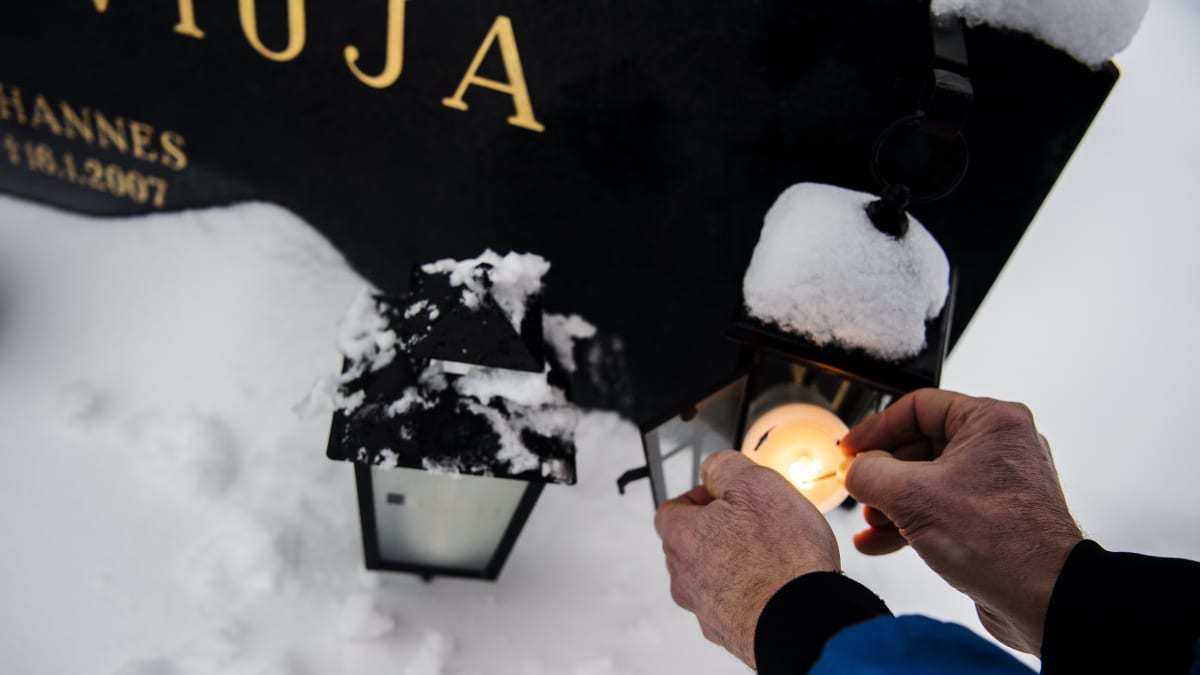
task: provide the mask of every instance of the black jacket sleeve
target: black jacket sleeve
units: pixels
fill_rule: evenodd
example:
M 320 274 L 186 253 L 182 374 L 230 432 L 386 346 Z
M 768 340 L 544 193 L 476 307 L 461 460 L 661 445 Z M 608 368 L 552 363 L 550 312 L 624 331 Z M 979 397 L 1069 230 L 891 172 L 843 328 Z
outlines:
M 891 612 L 880 598 L 865 587 L 839 573 L 817 572 L 798 577 L 784 586 L 768 601 L 757 623 L 754 646 L 757 669 L 760 675 L 795 675 L 807 672 L 820 656 L 827 640 L 846 627 L 883 615 L 890 616 Z
M 1055 585 L 1048 608 L 1042 644 L 1042 674 L 1051 675 L 1074 673 L 1187 673 L 1197 653 L 1197 641 L 1200 637 L 1200 562 L 1107 551 L 1094 542 L 1085 540 L 1073 549 Z

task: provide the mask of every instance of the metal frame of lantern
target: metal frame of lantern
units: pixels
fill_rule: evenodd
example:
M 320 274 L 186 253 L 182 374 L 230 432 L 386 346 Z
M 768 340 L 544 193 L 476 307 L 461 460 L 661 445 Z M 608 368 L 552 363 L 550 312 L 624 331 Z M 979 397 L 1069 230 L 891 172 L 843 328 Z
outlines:
M 383 470 L 359 465 L 354 468 L 365 566 L 370 570 L 418 574 L 427 579 L 437 576 L 474 578 L 492 581 L 497 579 L 544 488 L 542 483 L 508 480 L 513 483 L 523 483 L 519 498 L 486 563 L 473 567 L 421 564 L 388 556 L 388 546 L 381 541 L 380 524 L 381 503 L 393 507 L 403 507 L 408 498 L 404 492 L 376 491 L 375 480 L 385 473 L 396 474 L 407 470 L 401 469 Z M 427 474 L 421 479 L 434 482 L 483 480 L 494 481 L 505 480 L 470 476 L 452 477 Z M 408 470 L 415 474 L 418 470 Z
M 493 580 L 497 579 L 547 482 L 570 484 L 575 482 L 574 448 L 569 440 L 545 437 L 521 441 L 536 445 L 537 466 L 514 468 L 498 456 L 503 446 L 493 418 L 518 416 L 517 404 L 487 399 L 472 402 L 453 383 L 478 370 L 488 378 L 502 371 L 538 379 L 551 388 L 547 372 L 560 367 L 544 343 L 540 297 L 526 297 L 523 319 L 518 329 L 492 295 L 491 263 L 476 264 L 477 286 L 470 292 L 452 282 L 450 272 L 415 269 L 411 291 L 403 298 L 371 296 L 378 317 L 385 320 L 398 348 L 394 356 L 376 369 L 359 367 L 350 387 L 363 393 L 353 409 L 335 411 L 327 453 L 331 459 L 354 462 L 364 559 L 367 569 L 419 574 L 423 577 L 448 576 Z M 433 390 L 423 389 L 428 378 L 441 381 Z
M 759 397 L 778 385 L 790 385 L 803 399 L 833 412 L 849 427 L 885 406 L 895 397 L 920 388 L 939 386 L 942 365 L 948 351 L 957 287 L 957 271 L 952 266 L 948 297 L 938 318 L 926 326 L 925 350 L 899 364 L 874 358 L 861 351 L 821 345 L 754 319 L 743 310 L 732 321 L 726 335 L 742 345 L 743 373 L 678 416 L 642 429 L 646 466 L 628 471 L 617 480 L 621 493 L 631 481 L 649 477 L 655 506 L 700 482 L 700 466 L 705 456 L 726 448 L 739 448 L 751 422 L 751 408 Z M 865 208 L 876 229 L 891 236 L 904 236 L 909 224 L 907 206 L 941 199 L 955 190 L 964 177 L 971 158 L 963 133 L 973 98 L 973 87 L 968 75 L 968 60 L 961 19 L 931 16 L 930 25 L 933 58 L 927 83 L 916 112 L 895 121 L 879 133 L 870 158 L 871 171 L 880 187 L 881 198 Z M 686 458 L 682 489 L 671 489 L 669 474 L 683 471 L 668 469 L 667 462 L 679 456 Z M 928 141 L 914 167 L 907 164 L 916 137 Z M 921 184 L 915 196 L 911 190 L 914 177 Z
M 920 388 L 937 386 L 948 347 L 958 276 L 952 272 L 949 295 L 940 317 L 926 326 L 926 348 L 914 358 L 897 363 L 879 360 L 862 352 L 818 345 L 800 336 L 790 335 L 742 314 L 733 321 L 726 335 L 741 344 L 742 373 L 675 417 L 641 428 L 646 466 L 628 471 L 617 480 L 621 493 L 634 480 L 648 478 L 655 507 L 700 482 L 700 467 L 705 457 L 720 450 L 738 448 L 751 423 L 751 407 L 760 395 L 779 385 L 793 384 L 805 389 L 807 400 L 832 411 L 849 427 L 883 408 L 896 397 Z

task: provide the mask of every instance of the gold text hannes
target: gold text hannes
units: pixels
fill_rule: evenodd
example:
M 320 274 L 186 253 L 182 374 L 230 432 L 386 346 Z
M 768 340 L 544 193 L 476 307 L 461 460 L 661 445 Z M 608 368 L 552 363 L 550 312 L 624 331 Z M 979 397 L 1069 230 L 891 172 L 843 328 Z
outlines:
M 184 138 L 180 133 L 169 130 L 159 130 L 147 123 L 115 115 L 107 115 L 100 111 L 83 106 L 77 106 L 61 100 L 53 103 L 41 94 L 30 96 L 19 88 L 0 83 L 0 120 L 39 130 L 44 130 L 58 137 L 80 141 L 95 147 L 112 150 L 150 163 L 156 163 L 177 171 L 183 170 L 188 164 Z
M 513 100 L 514 114 L 506 119 L 509 124 L 537 132 L 544 132 L 544 127 L 535 117 L 511 20 L 502 14 L 496 18 L 452 95 L 442 99 L 443 106 L 464 111 L 469 109 L 464 97 L 471 86 L 478 86 L 507 94 Z M 368 74 L 359 66 L 360 50 L 356 45 L 347 45 L 343 51 L 343 57 L 350 73 L 365 85 L 379 89 L 387 88 L 396 82 L 403 72 L 406 8 L 407 0 L 388 0 L 385 61 L 382 70 L 376 74 Z M 239 18 L 247 44 L 263 57 L 276 62 L 286 62 L 294 59 L 304 50 L 307 39 L 307 28 L 305 0 L 286 0 L 288 37 L 285 46 L 274 50 L 263 42 L 258 29 L 257 0 L 237 0 Z M 175 32 L 196 39 L 205 39 L 205 33 L 198 25 L 193 0 L 177 0 L 179 21 L 174 27 Z M 477 72 L 485 57 L 494 46 L 498 46 L 508 81 L 504 82 L 479 76 Z M 97 11 L 104 13 L 112 0 L 92 0 Z

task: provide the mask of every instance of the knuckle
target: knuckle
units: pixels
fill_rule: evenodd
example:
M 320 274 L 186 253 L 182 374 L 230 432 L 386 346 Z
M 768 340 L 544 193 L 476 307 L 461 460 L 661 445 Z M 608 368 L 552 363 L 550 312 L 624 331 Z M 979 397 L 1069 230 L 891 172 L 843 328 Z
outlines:
M 979 411 L 977 430 L 983 431 L 1001 447 L 1019 447 L 1040 445 L 1039 433 L 1034 423 L 1033 413 L 1028 407 L 1020 403 L 989 400 Z
M 670 593 L 673 601 L 680 607 L 689 611 L 691 611 L 690 600 L 680 583 L 673 578 L 670 587 Z
M 1025 429 L 1033 427 L 1033 413 L 1027 406 L 1021 403 L 1013 402 L 996 402 L 994 410 L 995 419 L 1005 427 Z
M 660 507 L 655 513 L 653 520 L 654 528 L 661 538 L 666 530 L 666 519 L 662 507 Z
M 716 471 L 726 462 L 727 462 L 732 454 L 737 454 L 735 450 L 728 449 L 719 451 L 708 456 L 701 465 L 701 471 L 702 475 L 707 476 Z
M 677 536 L 671 536 L 667 537 L 663 537 L 661 541 L 663 553 L 671 557 L 681 557 L 680 555 L 682 551 L 681 537 Z
M 737 513 L 750 512 L 759 512 L 768 508 L 778 500 L 780 491 L 774 482 L 784 480 L 774 469 L 756 465 L 748 468 L 730 483 L 725 492 L 724 499 Z
M 664 553 L 670 558 L 681 558 L 687 549 L 688 534 L 684 529 L 678 526 L 673 525 L 664 529 L 662 535 L 662 545 Z

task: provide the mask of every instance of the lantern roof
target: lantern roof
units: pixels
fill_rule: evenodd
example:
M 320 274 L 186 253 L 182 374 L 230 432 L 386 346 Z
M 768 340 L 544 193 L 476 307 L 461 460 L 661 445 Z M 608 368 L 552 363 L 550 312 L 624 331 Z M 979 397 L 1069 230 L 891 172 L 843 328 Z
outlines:
M 344 366 L 327 453 L 330 458 L 380 467 L 422 468 L 430 471 L 570 484 L 575 482 L 573 433 L 577 412 L 563 388 L 551 378 L 567 370 L 555 348 L 546 349 L 540 300 L 541 276 L 549 267 L 537 256 L 510 254 L 502 258 L 490 251 L 477 259 L 429 264 L 414 269 L 413 291 L 398 298 L 368 293 L 355 304 L 343 325 Z

